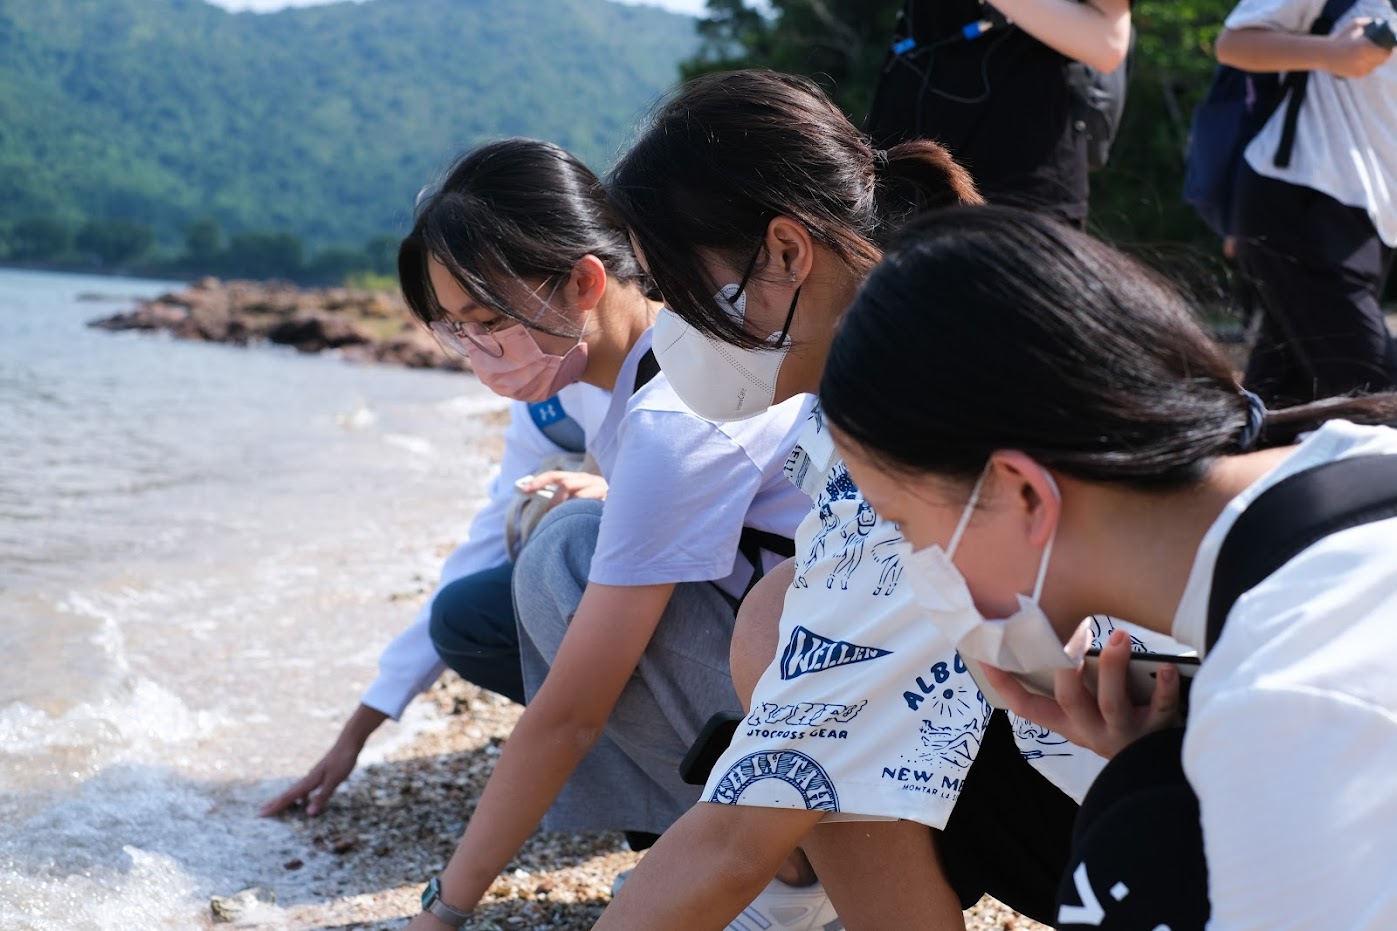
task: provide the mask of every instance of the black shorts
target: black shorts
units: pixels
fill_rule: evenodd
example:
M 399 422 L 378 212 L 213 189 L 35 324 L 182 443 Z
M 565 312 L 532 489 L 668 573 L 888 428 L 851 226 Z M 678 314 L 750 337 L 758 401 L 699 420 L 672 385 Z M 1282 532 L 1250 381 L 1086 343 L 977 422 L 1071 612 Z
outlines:
M 1025 761 L 1013 739 L 1012 727 L 1003 711 L 993 712 L 979 752 L 965 780 L 963 790 L 944 831 L 938 834 L 938 844 L 947 878 L 958 895 L 963 909 L 973 906 L 985 893 L 1038 922 L 1053 924 L 1056 920 L 1056 898 L 1068 863 L 1078 805 Z
M 1182 771 L 1182 728 L 1147 734 L 1120 752 L 1103 770 L 1084 800 L 1075 830 L 1073 857 L 1063 878 L 1055 926 L 1064 930 L 1128 931 L 1165 927 L 1177 931 L 1203 930 L 1208 918 L 1207 874 L 1197 800 Z

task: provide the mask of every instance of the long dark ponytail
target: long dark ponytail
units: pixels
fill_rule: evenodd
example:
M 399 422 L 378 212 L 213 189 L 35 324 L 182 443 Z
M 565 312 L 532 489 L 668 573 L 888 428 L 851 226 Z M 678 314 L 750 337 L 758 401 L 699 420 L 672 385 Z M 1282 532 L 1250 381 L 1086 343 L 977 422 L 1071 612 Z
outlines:
M 678 95 L 658 110 L 647 127 L 611 171 L 606 183 L 611 201 L 641 247 L 648 267 L 669 308 L 696 328 L 735 345 L 754 347 L 760 343 L 710 300 L 719 286 L 704 270 L 699 250 L 714 253 L 740 268 L 757 249 L 772 218 L 785 215 L 802 223 L 813 237 L 861 277 L 881 258 L 881 245 L 912 214 L 930 207 L 982 202 L 969 175 L 939 144 L 924 140 L 904 143 L 886 152 L 877 151 L 811 80 L 761 69 L 701 76 L 684 85 Z
M 840 326 L 827 360 L 820 391 L 828 421 L 862 448 L 895 468 L 967 479 L 979 472 L 995 449 L 1019 449 L 1047 466 L 1084 479 L 1152 487 L 1183 485 L 1198 480 L 1216 457 L 1252 448 L 1293 443 L 1297 434 L 1336 417 L 1372 424 L 1397 422 L 1397 394 L 1333 399 L 1265 414 L 1258 433 L 1247 429 L 1252 403 L 1239 389 L 1232 366 L 1177 292 L 1150 271 L 1098 240 L 1038 214 L 1007 208 L 938 211 L 912 224 L 866 281 Z

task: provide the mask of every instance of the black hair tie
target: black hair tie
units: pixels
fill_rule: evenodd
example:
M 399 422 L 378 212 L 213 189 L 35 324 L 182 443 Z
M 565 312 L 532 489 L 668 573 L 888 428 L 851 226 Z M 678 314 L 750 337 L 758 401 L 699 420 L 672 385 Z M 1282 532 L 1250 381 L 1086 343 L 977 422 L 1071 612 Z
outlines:
M 873 160 L 875 173 L 882 173 L 887 169 L 889 162 L 889 152 L 885 149 L 873 149 Z
M 1259 439 L 1264 428 L 1267 410 L 1263 401 L 1257 394 L 1239 386 L 1239 392 L 1247 402 L 1247 421 L 1240 431 L 1237 442 L 1239 450 L 1244 453 L 1252 450 Z

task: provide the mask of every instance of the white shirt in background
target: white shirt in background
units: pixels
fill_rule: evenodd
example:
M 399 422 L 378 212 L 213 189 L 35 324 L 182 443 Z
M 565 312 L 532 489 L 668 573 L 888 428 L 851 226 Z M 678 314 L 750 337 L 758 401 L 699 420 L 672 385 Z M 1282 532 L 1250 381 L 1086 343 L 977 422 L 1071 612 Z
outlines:
M 1245 157 L 1251 168 L 1261 175 L 1320 191 L 1342 204 L 1366 210 L 1381 240 L 1390 247 L 1397 246 L 1397 54 L 1364 78 L 1345 79 L 1324 71 L 1310 72 L 1306 97 L 1299 111 L 1290 167 L 1279 168 L 1272 164 L 1281 136 L 1286 106 L 1284 101 L 1246 148 Z M 1324 7 L 1324 0 L 1242 0 L 1224 22 L 1227 29 L 1265 28 L 1305 35 Z M 1344 31 L 1358 18 L 1397 20 L 1397 12 L 1388 0 L 1356 0 L 1332 31 Z

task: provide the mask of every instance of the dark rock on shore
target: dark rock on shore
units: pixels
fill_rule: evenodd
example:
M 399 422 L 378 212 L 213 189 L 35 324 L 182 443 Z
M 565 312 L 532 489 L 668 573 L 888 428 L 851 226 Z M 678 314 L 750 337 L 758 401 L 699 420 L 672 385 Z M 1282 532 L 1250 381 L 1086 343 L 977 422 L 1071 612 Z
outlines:
M 262 342 L 292 346 L 306 354 L 336 349 L 350 360 L 462 371 L 470 371 L 466 359 L 443 350 L 425 329 L 412 318 L 400 294 L 344 288 L 304 289 L 282 282 L 223 281 L 205 277 L 178 293 L 171 292 L 138 304 L 133 310 L 90 320 L 89 326 L 109 330 L 165 331 L 177 338 L 244 346 Z

